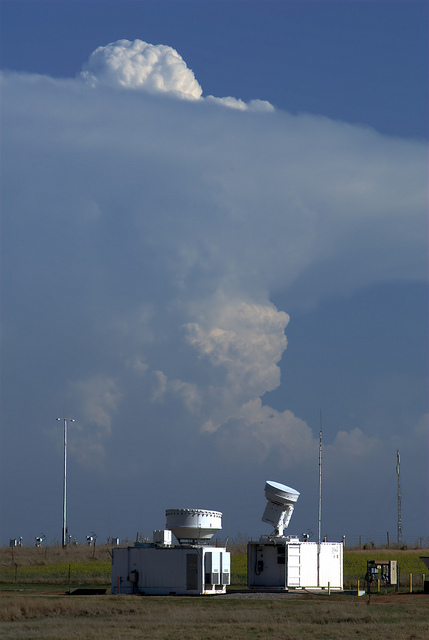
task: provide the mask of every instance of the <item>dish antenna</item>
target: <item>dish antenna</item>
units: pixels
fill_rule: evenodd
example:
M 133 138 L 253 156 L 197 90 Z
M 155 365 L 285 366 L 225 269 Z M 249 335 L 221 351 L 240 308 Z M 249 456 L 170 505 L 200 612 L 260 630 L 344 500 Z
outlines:
M 298 499 L 300 493 L 292 488 L 282 484 L 270 481 L 267 481 L 265 485 L 265 496 L 268 502 L 263 515 L 262 521 L 274 526 L 274 530 L 269 537 L 283 537 L 284 531 L 288 526 L 294 509 L 294 505 Z

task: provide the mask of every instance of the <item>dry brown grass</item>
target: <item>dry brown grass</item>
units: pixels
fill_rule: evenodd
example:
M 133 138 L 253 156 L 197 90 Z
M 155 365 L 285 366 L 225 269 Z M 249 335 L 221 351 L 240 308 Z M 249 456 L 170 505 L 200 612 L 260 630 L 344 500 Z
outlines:
M 245 640 L 249 639 L 274 640 L 350 640 L 357 637 L 369 640 L 387 637 L 397 640 L 427 640 L 429 624 L 429 596 L 395 596 L 373 599 L 368 606 L 366 597 L 354 598 L 343 596 L 301 596 L 262 600 L 225 598 L 221 596 L 192 598 L 115 596 L 10 596 L 0 595 L 1 636 L 3 640 L 126 640 L 202 640 Z

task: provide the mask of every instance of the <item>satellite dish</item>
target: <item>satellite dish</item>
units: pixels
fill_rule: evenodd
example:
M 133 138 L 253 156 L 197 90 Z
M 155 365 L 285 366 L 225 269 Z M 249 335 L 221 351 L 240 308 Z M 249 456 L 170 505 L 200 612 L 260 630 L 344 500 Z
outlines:
M 284 530 L 288 526 L 294 509 L 294 505 L 298 499 L 300 493 L 294 489 L 285 485 L 271 481 L 267 481 L 265 485 L 265 496 L 268 502 L 263 515 L 262 521 L 274 526 L 274 530 L 270 537 L 282 537 Z
M 199 509 L 166 509 L 166 528 L 172 531 L 179 543 L 183 540 L 192 541 L 209 541 L 222 527 L 222 512 Z

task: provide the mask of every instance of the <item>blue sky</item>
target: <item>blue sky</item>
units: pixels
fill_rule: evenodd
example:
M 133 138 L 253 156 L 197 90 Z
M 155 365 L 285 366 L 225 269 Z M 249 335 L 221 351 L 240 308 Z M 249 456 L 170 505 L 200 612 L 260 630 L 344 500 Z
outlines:
M 396 536 L 396 449 L 401 450 L 404 538 L 428 537 L 428 340 L 427 253 L 428 3 L 402 1 L 314 2 L 41 2 L 1 1 L 2 126 L 2 321 L 1 544 L 21 535 L 29 542 L 43 531 L 51 541 L 61 539 L 62 489 L 61 431 L 55 417 L 66 415 L 77 419 L 69 434 L 69 531 L 80 540 L 89 533 L 127 537 L 163 526 L 166 507 L 199 507 L 224 511 L 224 535 L 269 533 L 262 522 L 264 480 L 286 483 L 301 492 L 289 532 L 317 531 L 318 419 L 322 410 L 324 438 L 323 532 L 331 539 Z M 148 74 L 147 54 L 158 58 Z

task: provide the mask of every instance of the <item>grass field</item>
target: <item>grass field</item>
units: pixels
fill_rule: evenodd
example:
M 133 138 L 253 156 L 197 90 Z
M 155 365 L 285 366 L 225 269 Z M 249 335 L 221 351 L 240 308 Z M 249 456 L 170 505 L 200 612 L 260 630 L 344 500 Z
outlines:
M 40 548 L 24 547 L 10 548 L 6 547 L 0 548 L 0 586 L 15 583 L 37 583 L 93 585 L 110 584 L 110 575 L 111 563 L 110 548 L 104 545 L 96 547 L 79 546 L 63 549 L 59 546 Z M 405 589 L 409 584 L 409 575 L 413 574 L 413 586 L 422 589 L 423 575 L 429 572 L 419 556 L 429 556 L 429 550 L 396 550 L 392 549 L 368 550 L 346 550 L 344 554 L 344 587 L 348 587 L 350 583 L 356 587 L 357 580 L 364 581 L 367 560 L 380 560 L 397 559 L 400 568 L 401 584 Z M 247 586 L 247 561 L 245 549 L 231 552 L 231 583 L 237 586 Z
M 382 549 L 376 550 L 355 551 L 346 550 L 344 554 L 344 585 L 347 587 L 350 581 L 355 585 L 358 579 L 362 580 L 366 573 L 367 560 L 373 560 L 378 561 L 397 560 L 400 571 L 400 585 L 404 588 L 408 587 L 410 582 L 410 573 L 413 576 L 412 581 L 415 588 L 423 589 L 423 577 L 426 573 L 426 579 L 429 579 L 429 571 L 419 556 L 429 556 L 429 550 L 393 550 Z
M 222 596 L 188 598 L 184 597 L 92 596 L 25 596 L 7 595 L 0 597 L 0 606 L 3 613 L 0 631 L 2 640 L 138 640 L 225 640 L 229 639 L 240 640 L 350 640 L 354 638 L 373 640 L 387 637 L 396 640 L 427 640 L 429 625 L 429 610 L 427 596 L 396 595 L 371 599 L 342 596 L 286 596 L 282 599 L 229 599 Z
M 346 551 L 344 558 L 344 583 L 360 581 L 363 589 L 367 560 L 398 559 L 404 582 L 399 594 L 390 589 L 389 594 L 375 592 L 370 598 L 338 594 L 297 595 L 281 594 L 247 595 L 231 589 L 227 596 L 177 597 L 100 596 L 70 596 L 65 593 L 76 586 L 100 586 L 108 590 L 110 586 L 110 557 L 108 548 L 101 546 L 72 548 L 48 547 L 44 549 L 14 548 L 0 548 L 0 637 L 4 640 L 114 640 L 186 640 L 245 640 L 249 639 L 292 640 L 350 640 L 355 637 L 365 640 L 375 640 L 386 636 L 396 640 L 427 640 L 429 625 L 429 594 L 422 594 L 422 574 L 427 570 L 419 556 L 429 555 L 429 550 L 402 551 L 396 550 Z M 232 552 L 231 564 L 233 588 L 244 591 L 246 583 L 246 557 L 244 552 Z M 408 574 L 413 573 L 414 594 L 408 592 Z

